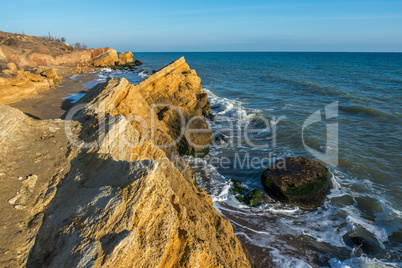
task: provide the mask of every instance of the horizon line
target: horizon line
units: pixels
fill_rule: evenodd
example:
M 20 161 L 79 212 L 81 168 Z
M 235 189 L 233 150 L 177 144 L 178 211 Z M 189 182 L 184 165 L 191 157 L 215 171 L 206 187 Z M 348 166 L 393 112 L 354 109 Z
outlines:
M 260 52 L 267 53 L 402 53 L 402 51 L 138 51 L 132 50 L 136 53 L 262 53 Z

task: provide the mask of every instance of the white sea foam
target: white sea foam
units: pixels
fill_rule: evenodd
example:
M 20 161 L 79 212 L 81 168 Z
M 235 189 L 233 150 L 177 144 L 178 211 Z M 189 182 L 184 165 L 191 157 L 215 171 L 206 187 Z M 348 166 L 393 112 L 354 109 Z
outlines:
M 146 78 L 150 75 L 145 72 L 147 71 L 142 71 L 137 74 L 142 78 Z
M 241 102 L 236 100 L 229 99 L 217 96 L 208 89 L 204 87 L 204 91 L 208 94 L 212 109 L 218 116 L 217 120 L 223 121 L 230 120 L 236 120 L 240 121 L 245 120 L 247 121 L 255 117 L 257 112 L 262 112 L 261 110 L 253 109 L 254 110 L 249 109 L 248 111 L 243 107 Z
M 290 251 L 284 249 L 286 243 L 278 243 L 279 235 L 285 235 L 309 237 L 316 243 L 323 243 L 337 248 L 350 249 L 343 240 L 344 235 L 358 228 L 363 228 L 374 236 L 382 248 L 392 233 L 400 230 L 401 226 L 395 225 L 395 218 L 401 218 L 401 211 L 394 211 L 384 200 L 379 200 L 377 196 L 371 195 L 367 197 L 377 199 L 384 211 L 375 213 L 375 221 L 370 221 L 359 209 L 356 201 L 351 205 L 340 207 L 331 201 L 338 198 L 359 197 L 363 199 L 364 195 L 354 192 L 351 187 L 360 181 L 356 178 L 343 174 L 337 170 L 331 176 L 333 187 L 322 206 L 313 210 L 303 210 L 297 207 L 285 206 L 279 203 L 261 205 L 256 208 L 250 208 L 239 202 L 229 190 L 232 185 L 228 179 L 221 175 L 217 169 L 206 165 L 206 177 L 212 180 L 207 184 L 209 188 L 207 191 L 211 196 L 218 212 L 224 215 L 231 214 L 229 218 L 234 226 L 248 230 L 247 234 L 243 232 L 237 232 L 236 234 L 244 237 L 251 243 L 256 246 L 269 249 L 273 257 L 273 262 L 279 267 L 311 267 L 305 261 L 294 258 Z M 213 130 L 219 130 L 227 125 L 231 120 L 236 127 L 252 119 L 259 112 L 250 110 L 243 107 L 241 102 L 219 97 L 209 90 L 205 89 L 210 99 L 212 110 L 217 116 L 211 124 Z M 372 265 L 368 267 L 388 267 L 382 262 L 374 259 L 354 258 L 343 262 L 333 258 L 330 263 L 332 267 L 358 267 L 354 264 Z M 242 218 L 254 223 L 253 228 L 243 226 L 235 221 Z M 219 156 L 225 150 L 219 147 L 211 149 L 211 155 Z M 236 146 L 236 152 L 250 152 L 252 148 L 245 146 Z M 294 155 L 290 148 L 283 148 L 281 153 L 285 156 Z M 367 187 L 372 185 L 371 181 L 366 181 Z M 263 130 L 259 134 L 270 132 L 267 130 Z M 198 178 L 202 187 L 202 177 Z M 276 218 L 274 222 L 266 220 Z M 257 234 L 251 236 L 250 232 Z
M 103 68 L 99 71 L 105 73 L 110 73 L 114 71 L 110 68 Z
M 335 258 L 331 259 L 329 262 L 331 268 L 353 268 L 357 267 L 372 268 L 381 268 L 402 267 L 402 263 L 392 263 L 382 262 L 374 258 L 362 257 L 358 257 L 360 258 L 352 258 L 342 261 L 339 260 Z

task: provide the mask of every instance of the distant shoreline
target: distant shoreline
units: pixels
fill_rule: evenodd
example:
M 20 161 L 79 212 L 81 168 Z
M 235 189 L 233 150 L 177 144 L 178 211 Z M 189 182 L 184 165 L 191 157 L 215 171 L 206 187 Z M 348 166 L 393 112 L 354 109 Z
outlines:
M 402 51 L 390 52 L 375 52 L 355 51 L 168 51 L 164 52 L 152 51 L 147 52 L 145 51 L 139 51 L 141 52 L 136 51 L 136 54 L 147 53 L 349 53 L 358 54 L 362 53 L 373 54 L 397 54 L 402 53 Z

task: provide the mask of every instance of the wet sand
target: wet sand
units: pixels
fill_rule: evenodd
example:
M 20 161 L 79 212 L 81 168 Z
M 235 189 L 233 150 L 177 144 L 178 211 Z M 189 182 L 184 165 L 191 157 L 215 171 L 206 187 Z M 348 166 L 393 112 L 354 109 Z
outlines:
M 75 104 L 68 99 L 63 99 L 69 96 L 69 94 L 80 93 L 85 93 L 97 83 L 94 81 L 96 74 L 94 73 L 83 73 L 85 74 L 70 75 L 65 77 L 60 85 L 45 91 L 40 92 L 36 95 L 25 99 L 19 102 L 10 104 L 9 105 L 22 111 L 29 116 L 36 119 L 54 119 L 59 118 Z

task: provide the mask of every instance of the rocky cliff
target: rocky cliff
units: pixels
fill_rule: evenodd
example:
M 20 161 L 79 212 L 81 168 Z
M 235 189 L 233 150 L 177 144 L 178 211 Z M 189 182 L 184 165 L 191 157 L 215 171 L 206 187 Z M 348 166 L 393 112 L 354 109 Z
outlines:
M 2 71 L 6 75 L 0 78 L 0 103 L 7 104 L 17 102 L 25 98 L 36 94 L 41 91 L 47 90 L 53 87 L 61 82 L 61 77 L 59 77 L 57 73 L 57 69 L 43 69 L 39 68 L 32 71 L 25 71 L 22 69 L 18 69 L 14 63 L 8 63 L 7 65 L 8 69 Z
M 17 34 L 13 34 L 0 31 L 0 103 L 7 104 L 17 102 L 25 98 L 36 94 L 40 91 L 51 89 L 62 78 L 58 76 L 56 67 L 70 68 L 75 67 L 100 67 L 113 66 L 117 63 L 128 63 L 133 61 L 131 52 L 123 54 L 119 60 L 116 50 L 107 47 L 95 49 L 77 50 L 67 44 L 54 41 L 47 41 L 40 37 Z M 47 76 L 50 72 L 55 72 L 51 77 Z
M 192 153 L 199 143 L 204 150 L 211 133 L 202 115 L 209 113 L 209 102 L 201 87 L 199 78 L 188 66 L 182 58 L 156 73 L 138 85 L 130 85 L 126 79 L 114 79 L 95 86 L 64 120 L 39 121 L 29 118 L 16 109 L 0 104 L 0 150 L 4 153 L 0 156 L 1 198 L 1 211 L 0 262 L 2 266 L 63 267 L 250 267 L 252 262 L 235 235 L 229 222 L 216 212 L 209 196 L 194 184 L 194 171 L 178 156 L 178 152 Z M 191 135 L 178 135 L 181 124 L 189 124 L 192 130 L 205 130 L 200 132 L 201 138 L 191 142 Z M 195 115 L 199 123 L 190 122 Z M 194 139 L 198 132 L 191 132 Z
M 71 67 L 78 66 L 107 66 L 114 65 L 118 60 L 117 52 L 113 49 L 108 47 L 95 49 L 77 50 L 67 44 L 54 41 L 47 41 L 39 37 L 20 34 L 13 34 L 0 31 L 0 62 L 6 63 L 13 62 L 19 67 L 30 66 L 30 67 L 47 66 L 67 66 Z

